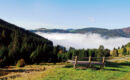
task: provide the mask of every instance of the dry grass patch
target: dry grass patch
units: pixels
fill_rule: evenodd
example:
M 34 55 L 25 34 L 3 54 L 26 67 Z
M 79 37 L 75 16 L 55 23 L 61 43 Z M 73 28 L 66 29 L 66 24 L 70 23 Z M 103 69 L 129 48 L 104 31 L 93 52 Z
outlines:
M 6 71 L 4 72 L 8 71 L 10 72 L 6 75 L 0 77 L 1 79 L 4 78 L 8 78 L 8 80 L 13 80 L 11 79 L 16 80 L 36 80 L 38 78 L 39 79 L 45 77 L 43 76 L 47 76 L 45 75 L 49 73 L 48 71 L 54 68 L 58 67 L 63 66 L 63 63 L 58 63 L 55 65 L 52 63 L 43 63 L 39 65 L 28 65 L 24 67 L 21 68 L 17 67 L 13 67 L 9 69 L 2 69 Z

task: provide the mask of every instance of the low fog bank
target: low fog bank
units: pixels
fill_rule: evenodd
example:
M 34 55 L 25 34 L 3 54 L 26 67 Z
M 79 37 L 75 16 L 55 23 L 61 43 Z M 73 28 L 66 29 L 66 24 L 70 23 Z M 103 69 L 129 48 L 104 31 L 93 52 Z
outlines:
M 73 47 L 77 49 L 79 49 L 86 48 L 84 49 L 93 48 L 97 48 L 101 45 L 104 45 L 104 47 L 112 50 L 114 47 L 117 48 L 122 46 L 123 45 L 128 44 L 126 43 L 130 42 L 130 38 L 125 38 L 121 37 L 111 38 L 106 39 L 102 37 L 100 36 L 102 35 L 89 33 L 84 34 L 80 34 L 66 33 L 46 33 L 39 32 L 35 33 L 46 38 L 54 42 L 52 43 L 55 45 L 61 45 L 67 48 L 68 49 L 70 48 L 68 47 Z

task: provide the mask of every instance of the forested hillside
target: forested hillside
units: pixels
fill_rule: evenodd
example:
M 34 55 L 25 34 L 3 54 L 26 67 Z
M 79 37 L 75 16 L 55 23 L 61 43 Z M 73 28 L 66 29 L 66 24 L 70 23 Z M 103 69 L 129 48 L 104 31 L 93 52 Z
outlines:
M 119 49 L 114 48 L 111 52 L 111 55 L 115 57 L 122 56 L 130 55 L 130 41 L 128 44 L 124 45 L 123 46 L 118 48 Z
M 53 48 L 53 43 L 50 41 L 33 33 L 26 30 L 18 27 L 5 21 L 0 19 L 0 63 L 1 67 L 3 65 L 12 65 L 17 64 L 17 61 L 21 59 L 23 59 L 24 60 L 26 64 L 33 63 L 38 63 L 42 61 L 48 61 L 53 55 L 52 56 Z
M 126 47 L 130 47 L 130 41 L 126 46 Z

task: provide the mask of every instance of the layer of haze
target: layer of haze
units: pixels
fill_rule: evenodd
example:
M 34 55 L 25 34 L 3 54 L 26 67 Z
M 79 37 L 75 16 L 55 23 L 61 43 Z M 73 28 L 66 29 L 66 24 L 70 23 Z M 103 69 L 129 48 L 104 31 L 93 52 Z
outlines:
M 39 34 L 39 35 L 44 37 L 54 42 L 52 43 L 55 45 L 61 45 L 67 48 L 68 49 L 70 48 L 68 47 L 73 47 L 77 49 L 79 49 L 86 48 L 84 49 L 91 48 L 97 48 L 101 45 L 104 45 L 104 47 L 112 50 L 114 47 L 117 48 L 122 46 L 123 45 L 127 44 L 130 40 L 130 38 L 127 38 L 119 37 L 106 39 L 102 37 L 98 34 L 87 33 L 85 34 L 81 34 L 65 33 L 46 33 L 38 32 L 35 34 Z

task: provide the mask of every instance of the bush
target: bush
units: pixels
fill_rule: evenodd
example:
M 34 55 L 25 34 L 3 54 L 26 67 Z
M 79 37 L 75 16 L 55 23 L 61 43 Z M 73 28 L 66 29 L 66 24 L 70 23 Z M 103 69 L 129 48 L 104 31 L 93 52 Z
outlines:
M 24 59 L 20 59 L 20 61 L 19 59 L 16 65 L 18 67 L 24 67 L 25 66 L 25 62 Z

